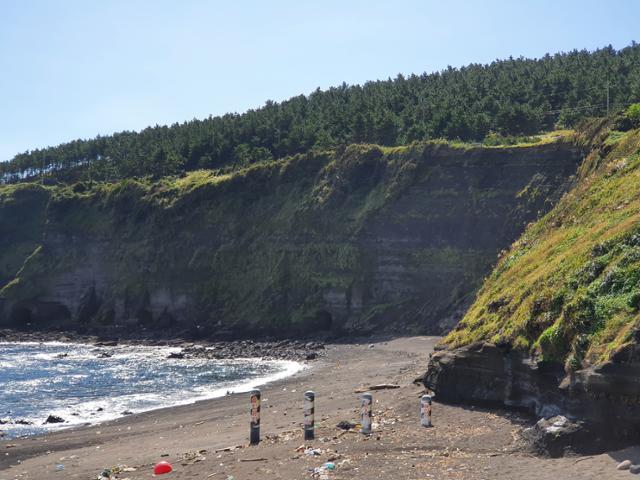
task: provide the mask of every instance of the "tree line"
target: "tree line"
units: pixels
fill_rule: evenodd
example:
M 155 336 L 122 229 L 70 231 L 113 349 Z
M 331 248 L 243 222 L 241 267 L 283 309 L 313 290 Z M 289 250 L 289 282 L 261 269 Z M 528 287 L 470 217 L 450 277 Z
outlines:
M 318 89 L 307 96 L 301 95 L 279 103 L 268 100 L 261 108 L 165 126 L 150 127 L 138 132 L 125 131 L 88 140 L 78 140 L 51 147 L 20 153 L 8 162 L 0 163 L 0 181 L 5 183 L 47 177 L 62 181 L 88 177 L 98 180 L 112 180 L 136 176 L 164 176 L 187 170 L 229 168 L 303 152 L 313 148 L 329 148 L 352 143 L 373 143 L 390 146 L 437 138 L 479 141 L 490 134 L 511 135 L 529 135 L 560 126 L 570 126 L 581 118 L 605 114 L 608 84 L 610 108 L 622 107 L 640 99 L 640 44 L 634 43 L 618 51 L 610 46 L 593 51 L 584 50 L 545 56 L 538 59 L 514 58 L 456 68 L 449 67 L 439 72 L 391 79 L 350 86 L 345 84 L 322 91 Z

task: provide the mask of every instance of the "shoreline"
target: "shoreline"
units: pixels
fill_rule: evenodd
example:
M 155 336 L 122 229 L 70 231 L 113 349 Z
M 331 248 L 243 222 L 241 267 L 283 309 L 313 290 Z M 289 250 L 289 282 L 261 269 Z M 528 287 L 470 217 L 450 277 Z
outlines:
M 157 422 L 158 417 L 164 419 L 169 417 L 198 414 L 210 409 L 219 409 L 226 410 L 231 407 L 239 406 L 244 413 L 247 401 L 245 392 L 235 392 L 225 396 L 200 400 L 186 404 L 160 408 L 121 417 L 104 422 L 74 426 L 42 434 L 7 440 L 0 440 L 0 451 L 8 444 L 17 444 L 11 447 L 4 458 L 0 455 L 0 472 L 10 467 L 10 461 L 6 457 L 21 457 L 18 466 L 23 466 L 26 459 L 37 457 L 51 450 L 52 444 L 64 450 L 79 446 L 76 441 L 81 438 L 86 440 L 88 435 L 98 430 L 100 444 L 112 440 L 117 432 L 124 428 L 132 428 L 136 425 L 145 424 L 150 421 Z M 265 396 L 265 392 L 277 392 L 290 390 L 293 394 L 303 392 L 290 386 L 306 381 L 317 375 L 324 377 L 331 374 L 332 358 L 336 349 L 341 350 L 350 348 L 359 344 L 343 345 L 327 345 L 328 355 L 320 357 L 309 364 L 304 368 L 291 375 L 263 385 L 263 402 L 269 402 L 269 396 Z M 67 340 L 59 338 L 51 341 L 66 343 L 80 341 L 75 335 Z M 358 346 L 366 352 L 372 339 L 360 339 L 364 341 Z M 248 441 L 248 428 L 245 428 L 237 441 L 242 442 L 245 436 Z M 31 336 L 23 337 L 20 341 L 40 342 Z M 122 345 L 141 345 L 136 342 L 122 341 Z M 266 404 L 263 408 L 274 408 Z M 0 338 L 0 341 L 7 341 L 6 338 Z M 263 425 L 263 431 L 268 431 Z M 19 447 L 26 447 L 23 449 L 15 449 Z M 5 479 L 0 474 L 0 480 Z M 153 346 L 167 346 L 161 344 Z M 14 338 L 11 342 L 18 341 Z M 85 340 L 89 337 L 81 337 Z M 171 343 L 183 343 L 179 341 Z M 105 435 L 108 431 L 110 435 Z
M 132 405 L 119 405 L 117 409 L 111 404 L 112 396 L 106 397 L 104 403 L 109 404 L 104 406 L 94 397 L 86 397 L 74 406 L 68 404 L 40 411 L 36 419 L 35 414 L 6 416 L 0 419 L 0 442 L 5 441 L 34 437 L 85 426 L 98 425 L 130 415 L 193 404 L 199 402 L 218 398 L 238 393 L 243 393 L 287 378 L 312 367 L 312 363 L 305 361 L 252 358 L 211 359 L 210 362 L 231 362 L 231 364 L 259 361 L 274 365 L 278 370 L 248 378 L 240 378 L 228 384 L 212 384 L 210 389 L 203 391 L 193 390 L 188 398 L 173 397 L 167 398 L 160 404 L 137 408 Z M 127 345 L 122 344 L 109 350 L 93 351 L 99 359 L 105 351 L 110 352 L 108 359 L 113 355 L 126 355 L 127 351 L 109 351 L 118 348 L 132 349 L 131 352 L 137 355 L 142 352 L 137 348 L 152 349 L 168 349 L 173 347 Z M 91 348 L 93 345 L 85 343 L 68 343 L 55 341 L 39 342 L 10 342 L 0 341 L 0 348 L 4 345 L 53 345 L 57 346 L 68 345 L 87 347 Z M 40 423 L 52 415 L 65 421 L 60 423 Z M 170 362 L 188 362 L 192 359 L 199 360 L 195 357 L 183 357 L 170 360 Z M 94 405 L 90 414 L 87 408 L 89 404 Z M 79 416 L 81 411 L 85 412 L 84 416 Z M 172 359 L 170 354 L 166 360 Z M 167 366 L 173 364 L 167 362 Z
M 249 396 L 245 393 L 132 415 L 97 425 L 68 429 L 46 435 L 0 443 L 0 480 L 40 480 L 44 478 L 66 478 L 82 480 L 96 477 L 104 469 L 119 466 L 118 480 L 153 479 L 152 466 L 161 459 L 170 462 L 175 470 L 166 478 L 227 480 L 231 478 L 312 479 L 314 470 L 327 462 L 334 463 L 335 469 L 327 473 L 330 480 L 391 479 L 511 480 L 520 476 L 532 479 L 565 478 L 588 479 L 628 478 L 629 473 L 615 470 L 617 463 L 625 458 L 640 457 L 640 451 L 610 452 L 592 457 L 572 456 L 554 459 L 535 456 L 522 441 L 522 434 L 534 421 L 514 411 L 470 406 L 443 404 L 433 399 L 433 428 L 420 427 L 419 400 L 425 389 L 413 381 L 423 374 L 437 337 L 404 337 L 394 339 L 352 344 L 326 344 L 326 354 L 313 363 L 312 367 L 262 387 L 262 440 L 258 446 L 249 446 Z M 369 436 L 336 427 L 339 422 L 358 420 L 360 391 L 380 384 L 394 384 L 398 387 L 373 391 L 373 434 Z M 316 392 L 316 439 L 304 441 L 302 427 L 302 393 L 310 389 Z M 64 465 L 64 474 L 56 471 L 57 465 Z
M 231 359 L 244 358 L 261 358 L 265 360 L 282 360 L 303 361 L 314 360 L 323 355 L 324 345 L 324 339 L 284 339 L 276 340 L 270 339 L 258 340 L 248 339 L 230 340 L 208 339 L 166 339 L 135 335 L 107 338 L 89 334 L 68 333 L 55 331 L 35 331 L 29 332 L 6 329 L 0 329 L 0 343 L 67 343 L 91 345 L 97 348 L 104 347 L 130 346 L 170 347 L 183 349 L 184 357 L 173 357 L 178 359 L 183 358 Z

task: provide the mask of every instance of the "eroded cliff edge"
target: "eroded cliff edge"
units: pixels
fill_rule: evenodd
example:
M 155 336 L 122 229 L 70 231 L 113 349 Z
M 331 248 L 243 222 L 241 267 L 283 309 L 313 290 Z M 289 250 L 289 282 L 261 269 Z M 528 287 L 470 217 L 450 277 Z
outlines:
M 542 419 L 529 433 L 535 447 L 553 455 L 561 455 L 568 449 L 592 453 L 640 441 L 640 130 L 634 129 L 620 130 L 617 121 L 606 121 L 597 126 L 591 151 L 580 168 L 577 183 L 548 214 L 528 227 L 519 239 L 503 254 L 462 320 L 444 339 L 431 359 L 423 382 L 443 401 L 485 403 L 526 409 Z
M 507 148 L 457 147 L 436 142 L 395 148 L 359 145 L 328 152 L 317 152 L 250 166 L 235 172 L 196 171 L 178 178 L 142 179 L 112 183 L 45 186 L 26 184 L 0 186 L 0 285 L 0 326 L 12 328 L 66 329 L 107 334 L 145 330 L 171 334 L 247 337 L 265 335 L 283 336 L 318 331 L 379 331 L 439 333 L 452 327 L 460 318 L 501 251 L 517 238 L 527 224 L 549 209 L 570 186 L 583 155 L 580 148 L 565 138 L 550 143 Z

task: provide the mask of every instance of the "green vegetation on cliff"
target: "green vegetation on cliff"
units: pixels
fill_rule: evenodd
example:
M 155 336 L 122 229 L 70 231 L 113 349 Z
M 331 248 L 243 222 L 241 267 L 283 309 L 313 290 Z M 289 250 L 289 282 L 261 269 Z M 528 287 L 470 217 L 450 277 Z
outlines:
M 177 176 L 132 178 L 114 182 L 83 182 L 45 186 L 30 183 L 0 186 L 0 205 L 21 229 L 3 225 L 20 249 L 3 251 L 4 278 L 0 286 L 0 324 L 20 327 L 29 323 L 37 327 L 102 329 L 116 326 L 191 329 L 217 334 L 228 330 L 240 335 L 267 333 L 285 334 L 325 328 L 367 331 L 384 328 L 407 331 L 439 332 L 453 324 L 487 273 L 498 251 L 516 238 L 525 223 L 551 207 L 577 166 L 581 154 L 566 131 L 541 138 L 519 140 L 534 143 L 486 147 L 435 141 L 394 148 L 363 144 L 328 150 L 316 150 L 275 160 L 264 160 L 233 170 L 196 170 Z M 29 215 L 30 222 L 18 221 Z
M 640 104 L 630 106 L 623 116 L 604 124 L 590 126 L 589 135 L 595 135 L 594 148 L 581 167 L 579 181 L 546 216 L 529 226 L 519 240 L 503 253 L 492 274 L 487 278 L 474 303 L 461 322 L 442 342 L 446 346 L 455 347 L 482 340 L 500 344 L 507 343 L 521 350 L 530 351 L 544 360 L 565 363 L 566 369 L 575 369 L 605 361 L 615 352 L 636 341 L 634 335 L 640 328 L 640 128 Z
M 49 200 L 50 189 L 34 184 L 0 185 L 0 288 L 15 275 L 22 265 L 24 261 L 36 248 L 41 243 L 44 223 L 46 206 Z
M 539 59 L 513 58 L 495 61 L 487 65 L 473 64 L 460 68 L 451 68 L 432 74 L 415 75 L 351 86 L 345 85 L 296 97 L 280 103 L 268 102 L 259 109 L 173 125 L 151 127 L 139 132 L 122 132 L 89 140 L 81 140 L 17 155 L 12 161 L 0 163 L 0 181 L 11 182 L 33 179 L 44 175 L 55 181 L 110 180 L 144 176 L 160 177 L 197 169 L 242 168 L 250 164 L 301 153 L 357 143 L 373 143 L 386 146 L 406 145 L 412 142 L 438 138 L 485 141 L 487 145 L 502 143 L 510 136 L 527 136 L 559 126 L 570 126 L 583 117 L 604 114 L 607 95 L 607 85 L 613 85 L 609 94 L 612 108 L 621 108 L 640 97 L 640 45 L 634 43 L 618 51 L 610 47 L 590 52 L 584 50 L 545 56 Z M 518 142 L 526 138 L 506 140 Z

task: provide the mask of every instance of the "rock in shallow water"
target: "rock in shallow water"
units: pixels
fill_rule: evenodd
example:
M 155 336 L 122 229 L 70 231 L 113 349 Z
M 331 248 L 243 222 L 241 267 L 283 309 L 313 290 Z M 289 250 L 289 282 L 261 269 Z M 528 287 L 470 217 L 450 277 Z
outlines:
M 629 469 L 630 473 L 635 474 L 639 474 L 640 472 L 640 465 L 632 465 Z
M 60 423 L 64 423 L 65 421 L 64 419 L 58 416 L 54 415 L 49 415 L 45 421 L 44 424 Z

